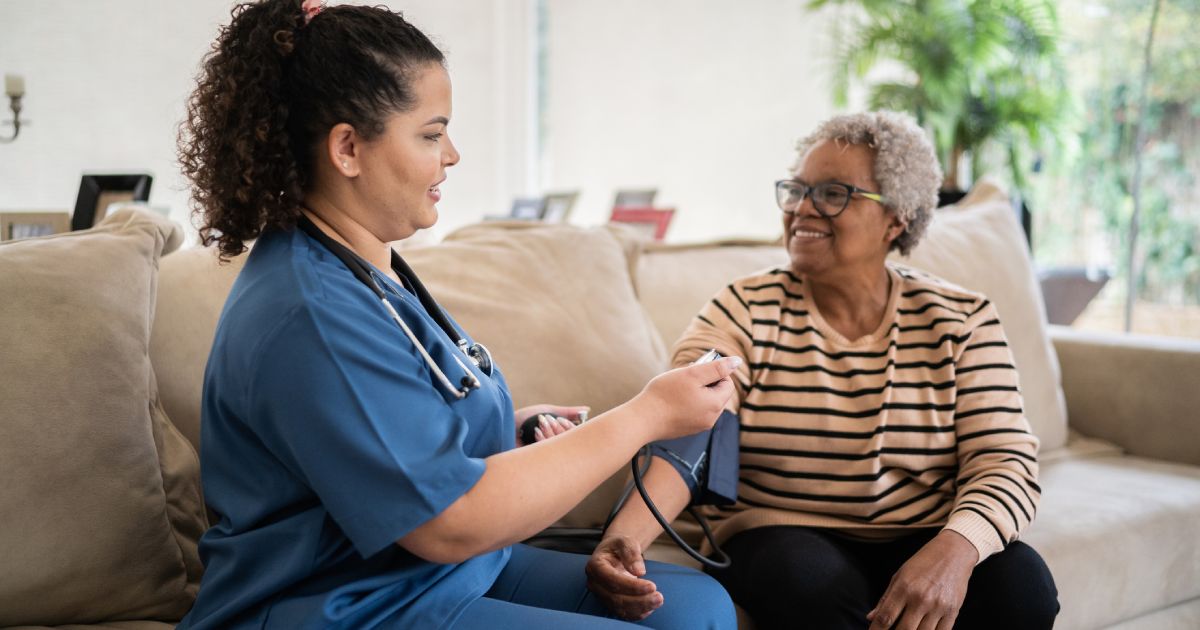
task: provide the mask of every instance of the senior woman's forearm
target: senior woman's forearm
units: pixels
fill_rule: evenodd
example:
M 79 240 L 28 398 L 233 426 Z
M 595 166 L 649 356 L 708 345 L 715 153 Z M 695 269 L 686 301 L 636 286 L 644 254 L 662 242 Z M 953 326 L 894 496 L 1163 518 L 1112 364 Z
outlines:
M 688 487 L 680 475 L 670 464 L 658 457 L 653 457 L 651 464 L 644 477 L 644 485 L 653 502 L 661 515 L 669 522 L 678 516 L 687 505 L 690 499 L 690 493 Z M 661 526 L 650 512 L 640 494 L 634 491 L 624 506 L 605 533 L 605 537 L 626 536 L 638 542 L 644 551 L 663 531 Z
M 957 364 L 955 425 L 959 466 L 955 504 L 946 527 L 963 535 L 975 545 L 982 561 L 1014 540 L 1033 520 L 1040 495 L 1037 457 L 1038 443 L 1024 415 L 1015 363 L 993 307 L 985 301 L 967 324 L 969 335 Z
M 524 540 L 560 518 L 630 459 L 639 447 L 653 439 L 636 405 L 631 401 L 583 425 L 547 441 L 500 453 L 486 458 L 486 472 L 471 489 L 437 516 L 400 540 L 399 544 L 415 554 L 431 561 L 449 563 L 456 562 Z

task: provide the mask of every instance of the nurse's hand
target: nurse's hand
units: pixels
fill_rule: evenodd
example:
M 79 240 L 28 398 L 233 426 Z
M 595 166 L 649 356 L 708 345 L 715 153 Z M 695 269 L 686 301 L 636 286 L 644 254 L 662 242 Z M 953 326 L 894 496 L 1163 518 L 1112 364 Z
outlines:
M 638 416 L 653 421 L 648 423 L 651 441 L 669 439 L 693 434 L 712 428 L 720 414 L 734 393 L 734 388 L 730 376 L 742 363 L 741 357 L 733 356 L 706 363 L 673 369 L 654 378 L 646 386 L 630 403 L 639 408 Z
M 518 447 L 526 445 L 521 438 L 521 427 L 526 420 L 537 415 L 543 416 L 534 432 L 536 443 L 545 440 L 565 432 L 575 427 L 582 415 L 591 410 L 587 406 L 560 406 L 545 404 L 539 404 L 516 410 L 514 415 L 516 428 L 516 442 Z

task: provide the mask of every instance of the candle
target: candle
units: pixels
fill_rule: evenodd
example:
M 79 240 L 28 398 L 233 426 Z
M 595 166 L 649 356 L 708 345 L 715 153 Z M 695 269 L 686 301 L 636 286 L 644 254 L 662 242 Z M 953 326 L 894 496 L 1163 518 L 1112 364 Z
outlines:
M 24 80 L 22 76 L 11 74 L 5 74 L 5 93 L 11 97 L 20 97 L 24 95 L 25 91 Z

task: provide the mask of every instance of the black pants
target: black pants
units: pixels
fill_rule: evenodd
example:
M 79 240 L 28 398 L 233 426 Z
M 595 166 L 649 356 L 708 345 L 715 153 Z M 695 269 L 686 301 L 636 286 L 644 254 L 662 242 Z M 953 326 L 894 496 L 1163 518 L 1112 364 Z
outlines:
M 725 586 L 734 601 L 751 615 L 758 630 L 809 628 L 868 628 L 866 614 L 876 606 L 893 576 L 903 564 L 938 532 L 930 529 L 889 542 L 860 542 L 817 529 L 789 526 L 762 527 L 739 533 L 721 546 L 733 560 L 730 569 L 709 572 Z M 1018 541 L 974 567 L 955 629 L 995 628 L 1033 630 L 1051 627 L 1059 609 L 1054 581 L 1044 561 L 1031 547 Z

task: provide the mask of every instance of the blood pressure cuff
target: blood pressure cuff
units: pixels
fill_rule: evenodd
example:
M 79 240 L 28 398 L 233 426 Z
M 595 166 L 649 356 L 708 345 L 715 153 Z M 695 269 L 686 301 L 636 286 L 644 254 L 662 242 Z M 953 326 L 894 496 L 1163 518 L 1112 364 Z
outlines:
M 665 460 L 675 468 L 691 491 L 691 505 L 730 505 L 736 501 L 737 495 L 739 456 L 739 418 L 729 410 L 724 410 L 711 430 L 675 439 L 651 443 L 651 454 Z

